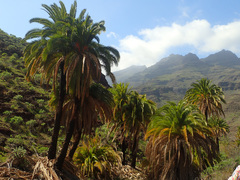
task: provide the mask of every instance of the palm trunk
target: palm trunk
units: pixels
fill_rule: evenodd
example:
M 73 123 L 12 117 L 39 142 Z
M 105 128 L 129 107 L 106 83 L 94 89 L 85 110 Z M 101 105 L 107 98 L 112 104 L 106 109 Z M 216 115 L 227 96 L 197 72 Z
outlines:
M 72 148 L 70 150 L 68 155 L 69 159 L 72 159 L 74 154 L 76 150 L 78 145 L 81 138 L 81 131 L 79 132 L 78 133 L 74 141 Z
M 124 136 L 122 143 L 122 148 L 123 156 L 122 165 L 126 165 L 126 141 Z
M 208 106 L 205 111 L 205 116 L 207 124 L 208 122 Z
M 62 169 L 63 164 L 66 156 L 67 154 L 68 147 L 72 137 L 74 129 L 74 125 L 75 119 L 74 117 L 70 122 L 68 130 L 66 136 L 63 147 L 55 165 L 56 165 L 57 169 L 61 171 Z
M 66 80 L 64 72 L 64 61 L 62 61 L 60 65 L 61 74 L 60 85 L 60 91 L 59 96 L 60 96 L 56 112 L 55 117 L 54 128 L 51 142 L 50 147 L 48 153 L 48 159 L 54 159 L 56 158 L 57 144 L 60 128 L 60 124 L 62 116 L 62 109 L 66 92 L 65 93 L 66 85 Z
M 131 167 L 135 168 L 136 166 L 137 153 L 138 147 L 138 133 L 136 132 L 134 136 L 133 142 L 132 153 L 132 158 Z
M 219 137 L 217 135 L 216 140 L 217 150 L 218 154 L 220 152 L 219 143 Z
M 76 97 L 75 99 L 75 106 L 74 115 L 70 121 L 66 136 L 62 149 L 55 165 L 56 165 L 57 169 L 61 171 L 62 169 L 63 164 L 67 154 L 67 152 L 69 145 L 70 142 L 74 131 L 74 127 L 75 123 L 78 119 L 79 106 L 78 105 L 79 100 Z

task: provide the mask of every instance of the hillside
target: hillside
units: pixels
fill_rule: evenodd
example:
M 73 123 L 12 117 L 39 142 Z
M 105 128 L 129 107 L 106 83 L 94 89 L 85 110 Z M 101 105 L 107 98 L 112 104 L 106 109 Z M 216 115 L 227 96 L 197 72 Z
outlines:
M 25 171 L 32 172 L 33 170 L 31 164 L 37 163 L 28 157 L 38 158 L 46 156 L 48 149 L 53 129 L 53 121 L 54 113 L 49 107 L 48 101 L 51 96 L 49 87 L 43 82 L 41 82 L 41 74 L 37 74 L 33 77 L 31 82 L 26 81 L 25 76 L 26 71 L 22 56 L 22 50 L 25 44 L 21 44 L 22 39 L 6 33 L 2 32 L 7 43 L 0 45 L 0 144 L 0 164 L 4 162 L 9 162 L 17 157 L 21 157 L 23 161 L 12 161 L 13 166 Z M 184 56 L 180 55 L 171 55 L 161 60 L 153 66 L 147 68 L 144 66 L 133 66 L 127 69 L 114 73 L 118 82 L 128 82 L 141 94 L 147 94 L 147 97 L 157 102 L 159 107 L 167 101 L 177 101 L 182 99 L 187 89 L 190 87 L 191 83 L 203 77 L 207 77 L 223 88 L 227 102 L 224 106 L 225 117 L 230 127 L 230 133 L 228 137 L 222 138 L 220 146 L 223 157 L 222 164 L 216 165 L 214 169 L 207 169 L 203 176 L 210 174 L 217 177 L 224 171 L 224 175 L 221 175 L 222 179 L 226 178 L 232 173 L 234 166 L 240 162 L 238 155 L 239 149 L 236 144 L 236 133 L 240 124 L 240 95 L 239 97 L 240 81 L 239 70 L 240 64 L 239 58 L 231 52 L 224 50 L 218 53 L 213 54 L 203 59 L 199 59 L 196 55 L 190 53 Z M 108 133 L 109 129 L 105 126 L 99 130 L 103 138 Z M 141 149 L 138 153 L 144 158 L 145 141 L 140 143 Z M 59 148 L 64 141 L 64 127 L 61 127 L 62 136 L 59 139 Z M 18 44 L 13 46 L 14 50 L 8 51 L 14 41 Z M 132 174 L 141 176 L 138 171 Z M 228 63 L 225 63 L 224 59 L 228 59 Z M 216 60 L 221 57 L 223 58 L 218 61 Z
M 26 69 L 25 68 L 23 59 L 21 56 L 24 44 L 18 44 L 21 42 L 21 38 L 17 38 L 13 36 L 9 36 L 5 33 L 6 37 L 3 39 L 6 40 L 0 47 L 1 54 L 0 55 L 0 163 L 1 163 L 10 158 L 14 154 L 10 154 L 13 152 L 20 155 L 31 155 L 36 154 L 43 156 L 47 154 L 49 142 L 50 142 L 53 120 L 53 112 L 50 111 L 48 103 L 50 96 L 49 89 L 44 84 L 40 87 L 40 74 L 37 74 L 32 82 L 27 82 L 25 78 Z M 13 162 L 13 167 L 22 167 L 22 170 L 27 170 L 28 166 L 23 164 L 20 162 Z M 10 50 L 9 45 L 11 48 L 13 42 L 17 42 L 14 50 Z

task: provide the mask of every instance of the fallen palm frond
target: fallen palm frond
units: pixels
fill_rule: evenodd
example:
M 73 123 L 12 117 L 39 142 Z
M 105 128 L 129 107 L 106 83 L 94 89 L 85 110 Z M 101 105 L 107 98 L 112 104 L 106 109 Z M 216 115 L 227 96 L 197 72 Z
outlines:
M 53 161 L 55 160 L 50 160 L 46 157 L 38 157 L 38 160 L 35 166 L 32 174 L 32 178 L 30 179 L 34 179 L 34 177 L 43 177 L 44 179 L 51 180 L 60 180 L 60 179 L 54 169 L 54 163 Z
M 31 179 L 32 175 L 31 173 L 19 170 L 20 169 L 12 168 L 4 167 L 0 167 L 0 179 L 9 179 L 7 178 L 14 179 L 18 179 L 27 180 Z
M 113 170 L 115 177 L 114 175 L 113 179 L 118 178 L 123 179 L 127 179 L 131 180 L 129 179 L 139 180 L 143 180 L 147 178 L 146 176 L 141 170 L 135 169 L 128 165 L 125 165 L 121 166 L 115 166 L 112 168 L 112 172 Z

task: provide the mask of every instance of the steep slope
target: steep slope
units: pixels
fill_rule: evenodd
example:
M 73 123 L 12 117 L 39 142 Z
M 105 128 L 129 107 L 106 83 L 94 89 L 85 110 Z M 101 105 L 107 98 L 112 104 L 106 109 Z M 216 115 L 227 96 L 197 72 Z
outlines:
M 15 53 L 16 54 L 20 57 L 21 55 L 22 57 L 22 52 L 24 47 L 24 43 L 23 43 L 21 38 L 17 38 L 17 37 L 13 35 L 9 35 L 0 29 L 0 56 L 3 53 L 5 53 L 10 56 L 11 55 Z
M 50 141 L 53 121 L 53 114 L 50 110 L 48 103 L 50 96 L 49 89 L 45 88 L 44 83 L 41 87 L 40 84 L 41 75 L 37 74 L 32 82 L 26 82 L 25 75 L 26 70 L 24 66 L 24 62 L 21 56 L 24 45 L 23 44 L 14 46 L 16 51 L 13 50 L 9 51 L 5 51 L 5 49 L 12 45 L 8 40 L 8 44 L 4 44 L 7 46 L 1 46 L 0 63 L 0 163 L 10 156 L 17 155 L 18 152 L 22 157 L 25 154 L 31 155 L 37 152 L 40 155 L 46 155 L 48 149 L 48 145 Z M 21 38 L 16 38 L 12 36 L 8 36 L 5 32 L 6 38 L 4 39 L 9 39 L 21 41 Z M 15 167 L 22 164 L 15 164 Z
M 228 67 L 235 68 L 240 68 L 240 61 L 238 57 L 233 53 L 231 51 L 223 50 L 214 54 L 212 54 L 205 58 L 201 59 L 201 61 L 205 62 L 212 65 L 216 65 Z

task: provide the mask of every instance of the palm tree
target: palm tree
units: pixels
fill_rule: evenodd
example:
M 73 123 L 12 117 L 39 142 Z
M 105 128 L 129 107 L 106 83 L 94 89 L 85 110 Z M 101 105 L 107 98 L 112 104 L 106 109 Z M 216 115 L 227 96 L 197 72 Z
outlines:
M 119 139 L 121 144 L 121 148 L 123 155 L 122 164 L 125 165 L 126 165 L 126 153 L 127 147 L 126 126 L 124 125 L 126 118 L 127 108 L 129 100 L 129 98 L 132 92 L 128 87 L 128 84 L 121 83 L 117 84 L 113 84 L 113 88 L 109 90 L 112 92 L 114 99 L 115 104 L 113 112 L 113 120 L 109 123 L 111 123 L 111 130 L 110 132 L 114 131 L 115 133 L 115 135 L 114 139 L 118 136 Z
M 203 78 L 200 80 L 196 82 L 198 83 L 192 83 L 192 88 L 191 88 L 186 92 L 185 99 L 190 103 L 197 105 L 202 113 L 205 115 L 206 121 L 207 121 L 209 116 L 213 115 L 220 116 L 220 115 L 224 115 L 224 112 L 222 107 L 222 103 L 226 103 L 224 99 L 224 94 L 221 88 L 215 84 L 211 84 L 211 81 L 207 79 Z
M 114 113 L 114 118 L 112 122 L 112 131 L 116 131 L 115 136 L 119 136 L 121 142 L 121 146 L 123 154 L 123 159 L 122 164 L 125 165 L 126 163 L 126 153 L 127 145 L 126 141 L 132 138 L 133 140 L 131 149 L 132 153 L 132 159 L 131 166 L 135 168 L 136 164 L 136 160 L 139 140 L 141 132 L 146 130 L 147 125 L 150 121 L 150 117 L 152 116 L 155 111 L 155 103 L 154 103 L 146 98 L 146 95 L 139 95 L 136 91 L 132 91 L 128 88 L 128 84 L 124 84 L 120 83 L 121 84 L 115 84 L 111 91 L 113 93 L 115 102 Z M 130 148 L 130 143 L 129 146 Z
M 156 107 L 155 103 L 152 101 L 147 99 L 145 95 L 139 95 L 135 90 L 130 96 L 128 105 L 127 110 L 127 114 L 126 119 L 124 123 L 124 125 L 129 133 L 130 137 L 131 135 L 133 139 L 133 144 L 131 149 L 132 153 L 132 159 L 131 166 L 135 169 L 137 156 L 138 146 L 140 135 L 141 132 L 145 132 L 147 128 L 147 126 L 150 121 L 151 116 L 154 114 Z
M 219 147 L 219 138 L 222 136 L 226 136 L 229 131 L 229 127 L 224 119 L 216 117 L 217 116 L 212 116 L 214 117 L 209 118 L 208 126 L 210 127 L 212 131 L 215 138 L 215 141 L 217 145 L 217 149 L 218 153 L 220 152 Z
M 51 159 L 56 157 L 56 145 L 59 132 L 60 122 L 62 115 L 62 109 L 66 93 L 70 95 L 68 96 L 74 98 L 73 115 L 71 118 L 68 132 L 66 136 L 65 146 L 62 150 L 61 156 L 57 159 L 63 158 L 63 161 L 66 155 L 66 148 L 68 145 L 72 135 L 71 129 L 72 129 L 77 118 L 77 114 L 85 99 L 89 94 L 89 88 L 92 81 L 99 82 L 101 74 L 101 67 L 103 67 L 108 75 L 112 76 L 111 71 L 111 66 L 118 63 L 120 57 L 118 51 L 111 47 L 105 46 L 100 44 L 98 35 L 105 30 L 104 21 L 97 23 L 93 23 L 92 19 L 88 16 L 84 16 L 86 10 L 82 11 L 77 19 L 75 18 L 76 14 L 76 9 L 77 3 L 75 1 L 71 8 L 70 13 L 67 13 L 64 5 L 60 0 L 61 8 L 54 4 L 50 6 L 44 5 L 45 10 L 53 21 L 47 19 L 35 18 L 30 22 L 37 22 L 43 24 L 44 28 L 30 31 L 26 36 L 26 39 L 40 38 L 37 41 L 32 43 L 26 50 L 27 63 L 29 71 L 34 73 L 35 64 L 38 69 L 43 69 L 45 74 L 49 79 L 53 74 L 54 88 L 58 75 L 58 69 L 60 68 L 61 72 L 60 85 L 60 92 L 54 93 L 61 98 L 59 98 L 55 119 L 54 131 L 48 157 Z M 62 163 L 62 159 L 58 166 L 61 170 Z M 34 52 L 34 57 L 31 56 L 32 52 Z M 77 106 L 80 102 L 81 106 Z
M 82 135 L 89 135 L 92 133 L 92 129 L 97 126 L 98 121 L 100 120 L 104 122 L 108 122 L 112 119 L 113 113 L 112 108 L 114 104 L 113 97 L 112 93 L 101 85 L 97 83 L 93 83 L 90 88 L 89 91 L 89 95 L 88 97 L 84 99 L 84 102 L 81 108 L 77 114 L 78 116 L 78 120 L 76 121 L 74 127 L 75 125 L 74 132 L 75 136 L 73 145 L 68 156 L 71 160 L 73 156 Z M 74 103 L 73 98 L 69 98 L 69 100 L 65 105 L 63 109 L 66 118 L 64 123 L 68 126 L 71 119 L 71 113 L 72 115 L 71 106 L 75 104 Z M 85 127 L 82 126 L 84 125 Z
M 27 73 L 26 75 L 28 79 L 39 70 L 43 73 L 48 80 L 53 77 L 54 81 L 53 86 L 55 93 L 59 98 L 58 103 L 56 110 L 54 125 L 54 129 L 52 137 L 52 141 L 50 146 L 48 155 L 49 159 L 53 159 L 56 157 L 56 153 L 57 141 L 60 128 L 60 122 L 62 115 L 62 108 L 66 91 L 65 93 L 66 85 L 66 74 L 64 71 L 64 60 L 66 56 L 68 50 L 68 44 L 65 37 L 66 35 L 66 29 L 69 25 L 69 17 L 74 18 L 76 13 L 76 0 L 71 7 L 69 15 L 66 11 L 64 4 L 60 1 L 61 8 L 55 4 L 48 6 L 44 4 L 42 5 L 44 9 L 49 15 L 51 20 L 42 18 L 34 18 L 30 20 L 31 23 L 35 22 L 43 25 L 43 29 L 35 29 L 31 30 L 26 34 L 25 39 L 28 40 L 34 40 L 28 44 L 24 52 L 25 61 L 27 68 Z M 57 75 L 60 70 L 60 84 L 54 84 L 58 82 L 57 80 Z M 55 88 L 56 85 L 60 88 Z M 59 91 L 55 90 L 59 89 Z
M 207 160 L 211 163 L 215 154 L 215 149 L 213 149 L 214 141 L 210 138 L 211 132 L 206 123 L 204 123 L 202 115 L 199 112 L 196 106 L 188 104 L 181 100 L 178 104 L 171 102 L 159 109 L 147 128 L 146 139 L 149 138 L 149 141 L 146 147 L 146 155 L 151 165 L 153 179 L 163 179 L 176 180 L 174 179 L 184 180 L 193 179 L 200 176 L 200 173 L 203 167 L 205 158 L 207 155 Z
M 74 128 L 74 124 L 79 120 L 78 116 L 85 101 L 85 98 L 89 98 L 89 89 L 92 83 L 100 81 L 101 73 L 101 67 L 103 67 L 108 75 L 111 75 L 111 66 L 118 63 L 120 56 L 117 50 L 111 47 L 100 44 L 98 35 L 105 30 L 104 21 L 100 21 L 99 23 L 94 23 L 88 14 L 85 18 L 85 15 L 84 17 L 85 11 L 82 11 L 78 19 L 76 19 L 73 28 L 72 35 L 70 39 L 72 46 L 72 51 L 68 53 L 65 60 L 64 69 L 66 73 L 66 91 L 69 93 L 72 100 L 74 102 L 72 107 L 73 109 L 71 118 L 69 121 L 69 129 L 68 129 L 64 145 L 56 163 L 57 166 L 60 170 L 67 153 L 68 146 L 72 136 Z M 81 125 L 86 129 L 88 128 L 87 124 Z

